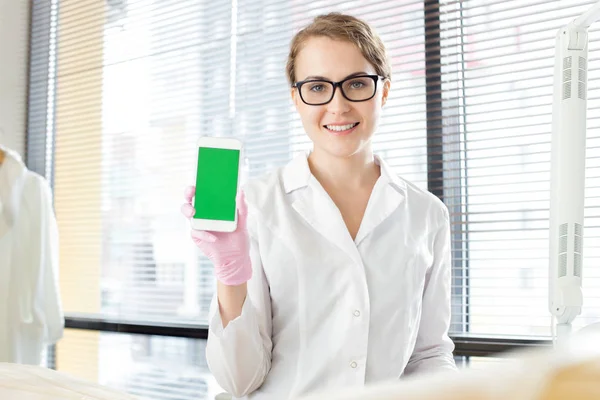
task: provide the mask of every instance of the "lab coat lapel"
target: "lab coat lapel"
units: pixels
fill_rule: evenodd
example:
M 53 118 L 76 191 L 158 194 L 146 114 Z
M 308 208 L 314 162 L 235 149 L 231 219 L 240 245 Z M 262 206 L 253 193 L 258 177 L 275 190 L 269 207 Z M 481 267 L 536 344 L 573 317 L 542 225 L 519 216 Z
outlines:
M 356 247 L 365 238 L 380 224 L 386 219 L 398 208 L 405 198 L 406 187 L 406 183 L 398 177 L 382 159 L 376 156 L 376 163 L 380 165 L 381 175 L 376 184 L 369 199 L 359 230 L 355 239 Z
M 346 227 L 340 212 L 325 190 L 311 173 L 308 165 L 307 154 L 302 154 L 294 159 L 284 170 L 283 177 L 284 187 L 287 193 L 298 190 L 292 204 L 293 208 L 307 223 L 327 240 L 333 243 L 351 257 L 358 265 L 362 265 L 362 260 L 357 248 Z
M 311 178 L 311 182 L 308 188 L 293 202 L 293 208 L 318 232 L 327 240 L 333 243 L 341 249 L 353 259 L 358 265 L 362 265 L 362 260 L 355 244 L 350 235 L 339 210 L 326 192 L 315 178 Z

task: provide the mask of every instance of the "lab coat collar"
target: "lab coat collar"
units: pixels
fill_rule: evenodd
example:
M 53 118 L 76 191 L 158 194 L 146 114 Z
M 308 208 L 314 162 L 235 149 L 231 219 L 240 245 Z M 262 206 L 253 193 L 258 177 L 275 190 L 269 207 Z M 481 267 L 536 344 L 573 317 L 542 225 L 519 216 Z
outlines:
M 283 174 L 283 184 L 286 195 L 297 189 L 307 186 L 311 176 L 311 172 L 308 163 L 308 158 L 309 152 L 302 152 L 295 157 L 284 167 Z
M 376 157 L 376 162 L 381 166 L 381 176 L 377 181 L 370 198 L 358 232 L 356 238 L 352 240 L 339 210 L 323 188 L 310 171 L 307 158 L 309 153 L 304 153 L 294 158 L 285 168 L 283 172 L 283 185 L 286 193 L 305 187 L 310 187 L 311 190 L 302 191 L 300 195 L 296 197 L 292 204 L 293 208 L 319 233 L 342 249 L 354 262 L 362 268 L 362 260 L 357 246 L 379 225 L 396 210 L 406 196 L 406 183 L 392 172 L 389 167 L 380 157 Z
M 381 177 L 384 183 L 386 183 L 392 186 L 404 197 L 406 194 L 407 186 L 405 181 L 400 178 L 397 174 L 393 172 L 390 166 L 379 156 L 375 154 L 375 161 L 380 167 Z
M 303 187 L 307 186 L 312 175 L 309 167 L 308 160 L 309 152 L 303 152 L 298 155 L 289 163 L 284 167 L 283 174 L 283 183 L 286 194 Z M 394 173 L 386 162 L 379 156 L 375 154 L 375 163 L 380 166 L 381 175 L 381 179 L 384 183 L 392 185 L 398 192 L 404 196 L 406 192 L 406 183 Z

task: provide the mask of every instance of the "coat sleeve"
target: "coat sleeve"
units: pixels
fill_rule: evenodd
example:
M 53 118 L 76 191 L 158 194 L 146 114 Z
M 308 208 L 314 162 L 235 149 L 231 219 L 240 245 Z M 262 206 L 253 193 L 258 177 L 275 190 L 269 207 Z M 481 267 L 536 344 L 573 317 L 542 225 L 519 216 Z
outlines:
M 45 344 L 53 344 L 62 338 L 64 329 L 64 317 L 59 292 L 58 276 L 59 272 L 59 246 L 58 229 L 53 207 L 52 195 L 48 183 L 41 176 L 35 175 L 31 177 L 31 184 L 28 196 L 31 201 L 32 220 L 36 226 L 32 226 L 30 239 L 32 244 L 37 243 L 38 252 L 32 249 L 31 255 L 33 268 L 37 269 L 37 276 L 34 277 L 35 281 L 33 297 L 33 308 L 37 318 L 41 321 L 44 335 L 43 339 Z
M 433 262 L 427 273 L 426 277 L 422 303 L 422 313 L 415 347 L 412 355 L 405 370 L 406 375 L 424 372 L 436 372 L 442 370 L 457 370 L 453 356 L 454 345 L 448 334 L 451 318 L 451 250 L 449 217 L 447 207 L 442 204 L 442 215 L 439 226 L 434 239 L 434 257 Z
M 257 239 L 250 231 L 250 252 L 253 271 L 252 277 L 248 283 L 248 293 L 243 305 L 241 315 L 230 322 L 227 326 L 223 328 L 216 295 L 213 299 L 209 316 L 209 333 L 206 352 L 209 367 L 216 380 L 223 389 L 237 397 L 246 396 L 261 386 L 270 370 L 272 343 L 271 337 L 272 329 L 272 319 L 269 285 L 263 269 Z

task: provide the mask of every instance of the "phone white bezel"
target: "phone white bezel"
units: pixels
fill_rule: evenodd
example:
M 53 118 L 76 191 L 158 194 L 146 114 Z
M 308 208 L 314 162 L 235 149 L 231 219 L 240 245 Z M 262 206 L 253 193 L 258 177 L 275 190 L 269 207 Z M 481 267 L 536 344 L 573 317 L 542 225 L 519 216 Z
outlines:
M 240 150 L 240 157 L 238 171 L 237 187 L 236 192 L 239 191 L 242 159 L 242 142 L 237 139 L 233 138 L 209 137 L 205 136 L 198 139 L 196 149 L 196 172 L 198 168 L 198 150 L 200 147 L 209 148 L 217 148 L 233 150 Z M 234 221 L 228 221 L 194 218 L 193 215 L 190 220 L 192 229 L 199 230 L 221 232 L 232 232 L 236 230 L 238 217 L 236 212 Z M 197 171 L 194 175 L 195 183 L 197 179 Z M 195 207 L 195 197 L 194 195 L 193 204 Z

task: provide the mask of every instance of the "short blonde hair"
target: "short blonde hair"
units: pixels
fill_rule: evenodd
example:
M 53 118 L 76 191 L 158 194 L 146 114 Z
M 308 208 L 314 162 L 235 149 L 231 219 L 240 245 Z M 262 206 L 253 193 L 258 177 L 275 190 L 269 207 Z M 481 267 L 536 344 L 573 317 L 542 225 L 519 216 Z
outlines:
M 292 39 L 286 67 L 286 71 L 289 82 L 292 86 L 297 81 L 295 73 L 295 65 L 296 59 L 305 42 L 312 37 L 327 37 L 336 40 L 341 40 L 350 42 L 356 45 L 364 57 L 372 64 L 375 69 L 377 74 L 391 80 L 391 68 L 384 43 L 374 29 L 369 26 L 366 22 L 356 17 L 337 12 L 333 12 L 315 17 L 312 23 L 297 33 Z

